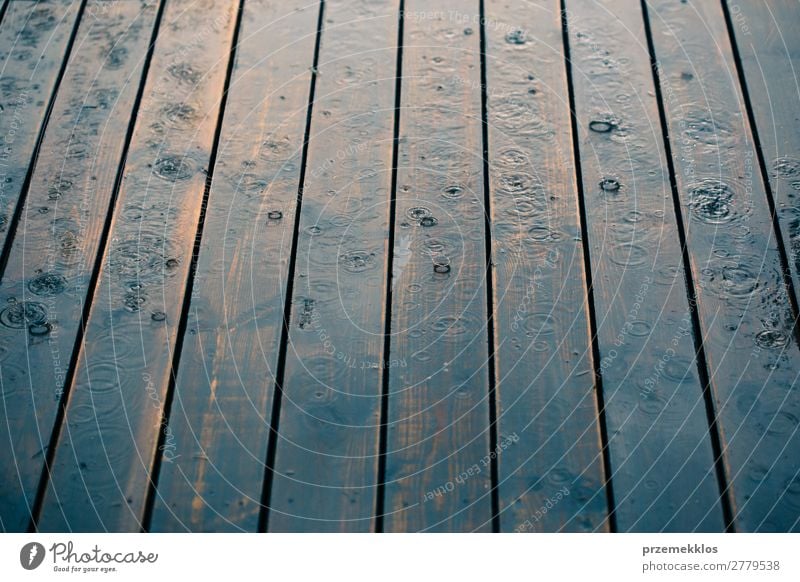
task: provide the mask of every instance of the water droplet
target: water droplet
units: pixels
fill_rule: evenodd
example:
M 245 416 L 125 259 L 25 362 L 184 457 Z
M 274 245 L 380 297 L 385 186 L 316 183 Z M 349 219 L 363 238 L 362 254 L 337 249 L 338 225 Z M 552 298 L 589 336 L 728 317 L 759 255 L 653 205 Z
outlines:
M 640 320 L 636 320 L 629 323 L 627 327 L 628 333 L 633 336 L 640 337 L 648 336 L 650 333 L 651 327 L 649 323 L 645 321 Z
M 313 225 L 307 228 L 307 232 L 312 236 L 320 234 L 323 230 L 317 225 Z
M 65 193 L 70 190 L 73 186 L 73 182 L 67 179 L 59 178 L 49 187 L 48 194 L 48 198 L 51 200 L 56 200 L 60 198 Z
M 65 278 L 55 273 L 43 273 L 28 282 L 28 289 L 36 295 L 43 296 L 53 296 L 61 293 L 66 289 L 67 283 Z
M 773 171 L 775 176 L 784 178 L 793 177 L 800 175 L 800 160 L 787 157 L 777 158 L 773 163 Z
M 154 311 L 151 315 L 151 319 L 154 321 L 158 322 L 162 322 L 166 320 L 166 315 L 167 314 L 162 311 Z
M 186 159 L 176 156 L 166 156 L 156 160 L 154 164 L 154 173 L 163 179 L 170 181 L 184 180 L 189 178 L 194 174 L 194 170 L 192 166 Z
M 432 215 L 430 209 L 421 206 L 419 207 L 413 207 L 408 209 L 406 213 L 408 217 L 414 220 L 418 221 L 424 217 Z
M 375 253 L 364 250 L 354 250 L 339 255 L 339 262 L 345 270 L 354 273 L 360 273 L 376 267 Z
M 424 216 L 420 219 L 419 224 L 424 227 L 430 227 L 434 226 L 438 223 L 438 219 L 432 216 Z
M 731 266 L 722 268 L 722 286 L 724 291 L 727 295 L 739 298 L 745 298 L 750 296 L 759 286 L 758 279 L 743 267 Z
M 755 340 L 757 345 L 763 348 L 769 349 L 782 348 L 788 343 L 788 336 L 779 330 L 763 330 L 756 335 Z
M 448 198 L 453 199 L 457 199 L 463 196 L 463 187 L 456 185 L 449 185 L 442 190 L 443 195 Z
M 32 336 L 43 336 L 49 334 L 52 328 L 51 324 L 44 322 L 46 323 L 31 324 L 29 327 L 29 331 Z
M 694 140 L 707 145 L 721 145 L 731 140 L 732 131 L 728 125 L 723 120 L 721 115 L 716 115 L 712 116 L 703 112 L 692 112 L 687 115 L 684 127 L 684 134 Z
M 179 102 L 166 105 L 162 110 L 162 117 L 166 125 L 170 127 L 180 127 L 186 125 L 195 118 L 196 114 L 195 109 L 189 104 Z
M 169 74 L 179 81 L 192 84 L 196 83 L 200 79 L 200 74 L 188 63 L 182 62 L 172 64 L 168 69 Z
M 473 29 L 469 27 L 468 27 L 464 29 L 464 34 L 469 36 L 473 34 Z
M 11 303 L 4 309 L 0 313 L 0 324 L 13 329 L 22 329 L 27 325 L 39 325 L 45 323 L 47 316 L 47 311 L 45 306 L 41 303 L 25 301 Z
M 689 206 L 696 218 L 703 222 L 713 224 L 721 224 L 732 221 L 736 216 L 731 207 L 734 193 L 728 185 L 718 180 L 706 179 L 689 187 L 690 200 Z
M 515 45 L 522 45 L 526 43 L 526 35 L 524 31 L 520 29 L 516 29 L 509 32 L 505 35 L 505 39 L 507 43 Z
M 594 132 L 599 133 L 608 133 L 615 129 L 616 125 L 613 121 L 607 120 L 592 120 L 589 124 L 589 129 Z
M 273 210 L 268 212 L 268 218 L 272 220 L 278 220 L 282 219 L 283 216 L 282 211 L 277 210 Z
M 137 291 L 130 291 L 125 294 L 123 299 L 123 303 L 126 309 L 131 312 L 135 312 L 139 311 L 142 305 L 146 302 L 146 298 Z
M 433 269 L 435 273 L 442 274 L 446 274 L 450 272 L 451 268 L 450 263 L 443 259 L 436 259 L 433 263 Z
M 620 184 L 618 180 L 614 178 L 606 177 L 599 182 L 600 187 L 603 191 L 610 192 L 617 192 L 620 188 Z
M 516 172 L 518 173 L 505 174 L 500 177 L 499 182 L 500 189 L 506 192 L 517 194 L 531 190 L 536 182 L 535 178 L 529 174 L 522 172 Z

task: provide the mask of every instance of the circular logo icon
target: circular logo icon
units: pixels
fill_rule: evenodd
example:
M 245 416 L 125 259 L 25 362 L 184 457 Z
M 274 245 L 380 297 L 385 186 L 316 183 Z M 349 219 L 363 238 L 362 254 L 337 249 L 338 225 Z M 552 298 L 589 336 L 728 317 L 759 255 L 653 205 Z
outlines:
M 20 562 L 23 568 L 27 570 L 33 570 L 41 565 L 45 557 L 45 549 L 43 545 L 37 542 L 29 542 L 23 546 L 20 552 Z

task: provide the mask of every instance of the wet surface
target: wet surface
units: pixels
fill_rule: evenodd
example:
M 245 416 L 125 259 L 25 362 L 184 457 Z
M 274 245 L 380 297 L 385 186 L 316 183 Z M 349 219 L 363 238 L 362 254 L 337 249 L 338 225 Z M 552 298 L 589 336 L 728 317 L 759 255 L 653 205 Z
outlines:
M 479 463 L 490 452 L 488 367 L 487 362 L 485 219 L 481 150 L 481 108 L 479 35 L 464 35 L 462 24 L 450 15 L 456 12 L 469 21 L 478 17 L 476 7 L 456 2 L 442 2 L 428 18 L 408 18 L 404 22 L 403 82 L 397 183 L 398 187 L 395 229 L 395 262 L 400 258 L 403 241 L 409 241 L 411 255 L 393 280 L 391 336 L 391 357 L 408 365 L 389 370 L 389 384 L 385 529 L 389 531 L 485 531 L 491 529 L 490 468 Z M 420 15 L 429 8 L 420 2 L 406 2 L 405 10 Z M 477 464 L 479 470 L 457 484 L 454 480 Z M 428 217 L 436 218 L 436 225 L 421 224 Z M 431 134 L 431 125 L 439 129 Z
M 566 0 L 559 2 L 338 0 L 324 2 L 103 1 L 9 1 L 0 25 L 0 410 L 10 438 L 0 451 L 0 490 L 0 529 L 23 532 L 33 518 L 44 531 L 716 531 L 785 531 L 798 528 L 800 489 L 797 473 L 799 348 L 794 322 L 800 278 L 800 138 L 794 77 L 796 8 L 789 0 L 740 4 L 707 2 Z
M 38 305 L 35 321 L 29 322 L 28 337 L 15 330 L 0 329 L 0 342 L 7 347 L 1 358 L 3 391 L 19 396 L 4 398 L 5 412 L 15 411 L 9 427 L 16 436 L 13 448 L 0 448 L 0 468 L 4 473 L 17 472 L 20 485 L 4 485 L 0 514 L 8 529 L 27 529 L 38 480 L 41 474 L 42 450 L 47 448 L 79 330 L 81 313 L 94 265 L 137 89 L 135 82 L 123 87 L 123 83 L 141 77 L 141 63 L 130 59 L 111 70 L 105 65 L 106 55 L 115 47 L 129 47 L 133 52 L 142 53 L 149 42 L 156 14 L 155 6 L 143 7 L 135 3 L 122 3 L 107 12 L 107 21 L 84 20 L 77 33 L 68 68 L 62 81 L 21 215 L 15 240 L 9 249 L 0 287 L 0 302 L 10 305 Z M 8 361 L 22 363 L 29 372 L 23 376 L 5 373 Z M 69 156 L 71 143 L 82 142 L 88 157 Z M 28 3 L 18 2 L 4 18 L 0 32 L 2 37 L 15 10 Z M 50 3 L 51 18 L 62 13 L 58 3 Z M 71 27 L 71 21 L 64 13 L 57 27 Z M 64 50 L 62 45 L 56 61 L 42 70 L 56 69 Z
M 519 441 L 498 455 L 501 530 L 512 531 L 521 527 L 563 487 L 573 492 L 535 522 L 530 531 L 602 531 L 608 528 L 606 499 L 592 365 L 583 254 L 569 115 L 564 105 L 569 97 L 562 52 L 560 11 L 533 7 L 524 2 L 514 2 L 509 7 L 491 6 L 486 17 L 498 26 L 487 28 L 487 85 L 493 89 L 488 95 L 489 180 L 492 220 L 493 276 L 497 365 L 498 426 L 500 434 L 519 436 Z M 501 32 L 520 20 L 530 23 L 524 47 L 511 43 Z M 523 113 L 509 117 L 504 114 L 506 102 L 518 103 Z
M 65 418 L 39 520 L 41 530 L 61 530 L 68 524 L 72 530 L 131 529 L 139 528 L 147 491 L 148 476 L 158 437 L 157 427 L 163 411 L 172 353 L 202 200 L 215 129 L 235 18 L 233 7 L 206 1 L 186 5 L 168 3 L 160 25 L 169 27 L 172 34 L 158 38 L 124 172 L 123 183 L 115 206 L 121 211 L 111 225 L 99 275 L 96 294 L 83 337 L 81 353 L 66 408 Z M 151 120 L 160 114 L 166 99 L 196 102 L 204 114 L 192 124 L 161 134 Z M 169 75 L 175 62 L 198 73 L 196 78 L 176 88 Z M 81 413 L 76 417 L 72 411 L 94 406 L 97 416 L 88 423 Z M 163 312 L 165 321 L 152 321 L 151 312 Z
M 722 445 L 726 453 L 734 517 L 738 528 L 748 531 L 786 531 L 797 526 L 797 510 L 785 489 L 800 467 L 798 460 L 785 457 L 785 452 L 800 446 L 800 431 L 772 430 L 776 423 L 785 428 L 784 419 L 791 426 L 800 406 L 796 393 L 800 356 L 795 340 L 780 347 L 769 345 L 777 338 L 793 336 L 793 313 L 770 214 L 768 193 L 761 178 L 751 130 L 734 77 L 715 74 L 722 67 L 734 70 L 732 51 L 721 7 L 712 3 L 692 7 L 665 1 L 652 2 L 655 49 L 660 58 L 662 86 L 674 92 L 675 98 L 665 102 L 668 125 L 674 133 L 684 127 L 691 141 L 673 151 L 679 197 L 690 211 L 684 220 L 698 294 L 698 312 L 703 330 L 716 408 L 722 429 Z M 703 83 L 674 81 L 685 70 L 693 70 Z M 745 390 L 755 397 L 750 407 L 736 406 L 734 401 Z M 771 468 L 756 479 L 749 478 L 757 466 Z M 792 164 L 777 163 L 778 173 L 789 170 Z M 692 108 L 680 107 L 681 103 L 703 104 Z M 699 21 L 709 24 L 701 31 Z M 663 34 L 668 25 L 672 34 Z
M 709 471 L 714 459 L 692 338 L 692 324 L 682 266 L 681 250 L 661 132 L 642 14 L 615 5 L 614 16 L 592 1 L 572 0 L 566 5 L 574 16 L 569 25 L 576 110 L 583 112 L 578 118 L 579 145 L 598 334 L 599 369 L 602 380 L 617 526 L 620 531 L 718 531 L 724 524 L 714 473 Z M 721 214 L 722 196 L 709 186 L 703 200 L 698 186 L 691 208 L 704 216 Z M 610 109 L 615 120 L 611 131 L 599 132 L 591 112 Z M 656 284 L 657 270 L 665 264 L 676 265 L 675 277 L 666 285 Z M 613 139 L 623 133 L 625 140 Z

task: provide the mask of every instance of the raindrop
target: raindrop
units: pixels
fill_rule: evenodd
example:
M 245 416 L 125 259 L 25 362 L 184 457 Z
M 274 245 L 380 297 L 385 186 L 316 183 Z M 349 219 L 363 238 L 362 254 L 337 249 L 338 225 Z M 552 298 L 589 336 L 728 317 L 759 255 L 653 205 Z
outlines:
M 800 160 L 786 157 L 776 159 L 773 163 L 773 170 L 776 177 L 794 177 L 800 175 Z
M 361 273 L 376 266 L 374 261 L 375 253 L 364 250 L 353 250 L 339 256 L 339 261 L 345 270 L 354 273 Z
M 732 132 L 730 128 L 719 116 L 710 117 L 701 112 L 693 112 L 688 115 L 686 119 L 684 133 L 690 138 L 701 143 L 709 145 L 720 145 L 730 140 Z
M 594 132 L 599 133 L 608 133 L 615 129 L 616 125 L 612 121 L 604 120 L 592 120 L 589 124 L 589 129 Z
M 615 192 L 619 191 L 621 185 L 617 179 L 608 177 L 604 177 L 599 183 L 600 188 L 604 191 L 609 192 Z
M 438 223 L 438 219 L 432 216 L 424 216 L 420 219 L 419 224 L 424 227 L 430 227 L 434 226 Z
M 23 329 L 26 325 L 39 325 L 45 323 L 47 315 L 46 307 L 39 302 L 13 302 L 0 312 L 0 323 L 6 327 L 14 329 Z
M 409 218 L 419 221 L 424 217 L 432 215 L 430 209 L 423 207 L 413 207 L 408 209 L 406 213 Z
M 763 330 L 756 335 L 755 340 L 756 344 L 761 347 L 766 349 L 781 348 L 785 346 L 788 342 L 788 336 L 779 330 Z
M 188 122 L 192 121 L 196 114 L 195 110 L 190 104 L 180 103 L 171 103 L 164 107 L 162 111 L 162 116 L 167 125 L 173 127 L 178 127 L 186 125 Z
M 154 321 L 158 322 L 162 322 L 166 320 L 166 313 L 162 311 L 154 311 L 151 315 L 151 319 Z
M 49 334 L 52 328 L 51 324 L 44 322 L 46 323 L 31 324 L 29 327 L 29 331 L 32 336 L 43 336 Z
M 273 210 L 268 212 L 268 218 L 272 220 L 278 220 L 282 219 L 283 216 L 282 211 L 277 210 Z
M 469 36 L 473 34 L 473 29 L 469 27 L 468 27 L 464 29 L 464 34 Z
M 463 187 L 456 185 L 449 185 L 443 189 L 443 195 L 448 198 L 452 199 L 456 199 L 460 198 L 463 194 Z
M 712 224 L 720 224 L 731 221 L 736 217 L 731 207 L 733 192 L 728 185 L 718 180 L 707 179 L 689 187 L 690 200 L 689 205 L 693 213 L 700 221 Z
M 156 175 L 166 180 L 171 181 L 184 180 L 190 178 L 193 174 L 193 168 L 186 160 L 176 156 L 165 156 L 165 157 L 157 159 L 154 165 L 154 171 Z
M 517 45 L 522 45 L 526 43 L 526 36 L 524 31 L 520 29 L 516 29 L 507 33 L 505 37 L 506 42 L 510 44 Z
M 451 271 L 451 267 L 446 259 L 436 259 L 433 264 L 433 269 L 435 273 L 442 274 L 446 274 Z
M 67 283 L 66 279 L 60 275 L 53 273 L 43 273 L 28 282 L 28 286 L 29 290 L 36 295 L 43 296 L 53 296 L 61 293 L 66 289 Z

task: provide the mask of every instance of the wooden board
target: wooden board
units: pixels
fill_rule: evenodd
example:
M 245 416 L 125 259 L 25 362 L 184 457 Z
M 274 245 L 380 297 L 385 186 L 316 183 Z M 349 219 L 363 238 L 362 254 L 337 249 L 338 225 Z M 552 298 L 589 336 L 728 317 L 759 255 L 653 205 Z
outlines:
M 698 294 L 700 316 L 726 461 L 736 529 L 747 531 L 786 531 L 797 527 L 797 478 L 800 460 L 794 452 L 800 448 L 800 404 L 796 397 L 797 374 L 800 369 L 800 352 L 793 336 L 793 318 L 765 190 L 760 174 L 721 5 L 712 1 L 679 3 L 665 0 L 650 0 L 649 18 L 671 142 L 677 185 Z
M 592 356 L 588 305 L 563 46 L 561 16 L 556 2 L 497 1 L 486 2 L 486 56 L 489 181 L 491 197 L 494 308 L 499 442 L 513 436 L 519 439 L 497 456 L 501 531 L 591 531 L 608 529 L 608 510 Z
M 473 22 L 479 22 L 478 2 L 463 3 L 451 0 L 424 3 L 414 0 L 405 3 L 402 82 L 392 288 L 390 361 L 398 362 L 390 371 L 388 399 L 384 521 L 385 531 L 491 531 L 492 521 L 487 310 L 487 274 L 482 152 L 479 34 Z
M 238 9 L 237 3 L 206 0 L 168 0 L 129 153 L 90 314 L 38 523 L 39 530 L 135 531 L 140 528 L 171 370 L 172 357 L 215 136 Z
M 279 354 L 289 260 L 291 255 L 309 91 L 320 7 L 302 0 L 278 3 L 258 0 L 246 2 L 205 222 L 168 428 L 162 445 L 160 470 L 150 531 L 225 531 L 236 530 L 255 531 L 258 527 L 273 395 Z
M 88 289 L 90 288 L 98 251 L 142 75 L 143 61 L 139 56 L 146 53 L 156 19 L 157 2 L 119 2 L 109 6 L 103 18 L 83 18 L 39 153 L 28 196 L 21 211 L 18 233 L 10 247 L 0 289 L 0 303 L 5 306 L 6 321 L 17 321 L 13 326 L 0 326 L 0 342 L 4 347 L 0 371 L 3 393 L 0 412 L 11 446 L 0 448 L 0 471 L 8 477 L 0 487 L 0 519 L 7 530 L 26 530 L 31 518 L 31 511 L 77 338 Z M 91 0 L 86 7 L 87 16 L 104 3 Z M 12 314 L 22 315 L 27 309 L 30 321 Z
M 800 65 L 800 37 L 796 32 L 797 21 L 800 16 L 800 6 L 792 0 L 757 0 L 752 2 L 727 5 L 729 19 L 733 32 L 749 96 L 749 101 L 759 138 L 761 157 L 774 200 L 796 292 L 800 285 L 800 226 L 796 201 L 800 193 L 800 83 L 797 78 Z
M 702 382 L 693 340 L 696 331 L 689 305 L 682 253 L 646 36 L 641 12 L 626 2 L 610 2 L 600 5 L 592 0 L 571 0 L 566 3 L 582 177 L 592 267 L 598 343 L 608 433 L 617 529 L 621 531 L 721 531 L 724 523 Z
M 27 1 L 13 1 L 6 7 L 0 28 L 0 119 L 0 208 L 0 269 L 6 260 L 6 245 L 16 229 L 16 220 L 32 167 L 41 133 L 45 124 L 52 94 L 57 89 L 65 60 L 68 56 L 77 21 L 83 3 L 69 0 L 46 0 L 41 2 Z
M 325 28 L 322 32 L 316 90 L 303 195 L 286 360 L 274 470 L 267 477 L 272 479 L 268 524 L 269 531 L 368 531 L 374 529 L 378 472 L 382 377 L 389 370 L 383 354 L 392 169 L 399 2 L 395 0 L 371 1 L 339 0 L 325 4 Z

